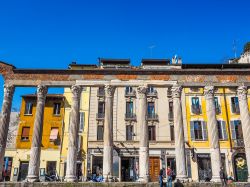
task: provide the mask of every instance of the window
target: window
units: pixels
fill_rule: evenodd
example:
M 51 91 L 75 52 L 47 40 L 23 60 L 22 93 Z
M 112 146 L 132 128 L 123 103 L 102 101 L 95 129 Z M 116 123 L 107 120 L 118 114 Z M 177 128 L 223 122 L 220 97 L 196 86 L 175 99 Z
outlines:
M 133 114 L 133 102 L 129 101 L 131 102 L 126 102 L 126 114 Z
M 152 115 L 155 114 L 155 107 L 154 102 L 148 102 L 148 115 Z
M 98 92 L 98 96 L 104 96 L 105 95 L 105 91 L 104 87 L 99 87 Z
M 60 113 L 61 103 L 54 103 L 53 114 L 56 115 L 60 115 Z
M 32 102 L 28 101 L 27 103 L 26 101 L 25 110 L 24 114 L 27 115 L 31 115 L 32 114 L 33 104 Z
M 199 100 L 199 97 L 192 97 L 191 100 L 192 105 L 191 103 L 192 112 L 194 114 L 201 114 L 201 108 Z
M 28 141 L 29 139 L 29 135 L 30 127 L 23 127 L 22 129 L 21 140 L 24 141 Z
M 169 103 L 169 116 L 168 116 L 170 121 L 174 120 L 173 119 L 173 103 L 171 100 Z
M 240 113 L 239 104 L 238 97 L 231 97 L 231 105 L 232 113 L 234 113 L 239 114 Z
M 79 126 L 79 130 L 81 133 L 84 129 L 85 118 L 84 117 L 85 113 L 84 112 L 80 112 L 80 119 Z
M 190 124 L 191 135 L 191 139 L 194 141 L 199 140 L 197 141 L 207 140 L 207 131 L 206 122 L 202 121 L 191 121 Z
M 226 129 L 226 125 L 225 121 L 217 121 L 218 131 L 219 140 L 227 140 L 228 138 Z
M 82 145 L 83 139 L 81 135 L 79 135 L 78 138 L 78 150 L 79 152 L 82 148 Z
M 104 114 L 105 112 L 105 103 L 103 102 L 99 102 L 98 105 L 98 113 Z
M 155 131 L 155 126 L 148 126 L 148 129 L 149 141 L 155 141 L 156 140 Z
M 131 125 L 127 125 L 126 128 L 126 140 L 133 140 L 133 126 Z
M 155 91 L 154 87 L 153 86 L 149 86 L 148 89 L 148 93 L 154 93 Z
M 97 128 L 97 140 L 103 140 L 103 135 L 104 129 L 103 125 L 98 125 Z
M 170 135 L 171 141 L 174 141 L 175 140 L 174 131 L 174 125 L 171 125 L 170 128 Z
M 220 114 L 221 113 L 221 109 L 219 103 L 219 98 L 218 97 L 214 97 L 215 106 L 216 114 Z
M 57 127 L 53 127 L 51 128 L 50 137 L 50 142 L 55 142 L 58 138 L 59 128 Z
M 133 88 L 129 86 L 128 85 L 125 89 L 126 94 L 132 93 L 133 92 Z
M 232 139 L 243 139 L 243 134 L 241 122 L 240 120 L 234 120 L 230 122 L 232 137 Z

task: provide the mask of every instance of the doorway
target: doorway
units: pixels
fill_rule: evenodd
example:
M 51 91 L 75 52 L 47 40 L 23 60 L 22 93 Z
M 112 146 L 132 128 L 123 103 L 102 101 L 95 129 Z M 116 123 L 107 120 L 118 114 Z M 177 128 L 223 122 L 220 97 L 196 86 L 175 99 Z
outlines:
M 27 161 L 21 161 L 20 164 L 19 170 L 18 181 L 24 181 L 26 178 L 28 174 L 28 170 L 29 162 Z
M 122 157 L 121 160 L 121 181 L 135 181 L 137 177 L 136 176 L 135 158 L 131 157 Z
M 199 181 L 210 181 L 212 177 L 211 163 L 211 159 L 209 154 L 197 154 L 198 173 L 199 177 Z
M 243 182 L 247 182 L 248 176 L 248 171 L 246 159 L 245 153 L 238 153 L 238 154 L 234 156 L 233 162 L 234 162 L 235 173 L 236 181 Z
M 56 175 L 57 171 L 56 170 L 56 161 L 47 161 L 47 163 L 46 172 L 48 176 Z
M 149 160 L 149 169 L 150 181 L 154 182 L 157 181 L 158 181 L 159 171 L 160 173 L 160 158 L 158 157 L 150 157 Z

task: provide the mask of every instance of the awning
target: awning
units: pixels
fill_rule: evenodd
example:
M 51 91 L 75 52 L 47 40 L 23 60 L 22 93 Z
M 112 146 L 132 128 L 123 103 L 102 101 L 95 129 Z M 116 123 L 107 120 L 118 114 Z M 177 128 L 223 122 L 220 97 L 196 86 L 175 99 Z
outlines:
M 50 140 L 52 140 L 52 141 L 57 139 L 58 138 L 58 134 L 59 130 L 58 128 L 52 128 L 51 131 L 50 136 Z

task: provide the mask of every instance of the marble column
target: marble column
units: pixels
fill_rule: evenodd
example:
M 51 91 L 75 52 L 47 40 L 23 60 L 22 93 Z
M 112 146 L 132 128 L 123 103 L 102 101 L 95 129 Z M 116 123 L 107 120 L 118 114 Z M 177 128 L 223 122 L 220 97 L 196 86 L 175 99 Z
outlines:
M 7 139 L 8 132 L 10 119 L 11 108 L 12 104 L 12 100 L 15 88 L 13 85 L 9 85 L 5 84 L 4 87 L 4 92 L 2 108 L 2 114 L 0 120 L 0 171 L 2 171 L 2 167 L 3 167 L 5 151 Z M 0 181 L 2 181 L 2 172 L 0 172 Z
M 39 170 L 40 164 L 41 144 L 43 127 L 44 109 L 47 91 L 47 86 L 42 85 L 38 85 L 37 90 L 37 99 L 36 112 L 35 116 L 34 127 L 32 137 L 32 143 L 30 157 L 28 172 L 28 174 L 27 178 L 28 182 L 34 182 L 39 181 Z
M 139 86 L 137 89 L 139 102 L 138 111 L 138 125 L 140 128 L 140 133 L 139 152 L 139 179 L 137 179 L 141 182 L 148 182 L 149 180 L 149 147 L 148 128 L 148 124 L 146 120 L 147 110 L 147 95 L 146 97 L 147 91 L 147 87 L 145 86 Z
M 243 132 L 243 136 L 245 148 L 245 153 L 247 162 L 248 172 L 248 182 L 250 182 L 250 118 L 249 114 L 248 103 L 247 94 L 248 90 L 246 86 L 239 86 L 237 90 L 238 98 L 239 100 L 240 116 Z
M 113 171 L 113 100 L 115 89 L 116 88 L 110 85 L 105 85 L 105 110 L 104 129 L 104 140 L 103 145 L 104 143 L 103 150 L 103 173 L 104 181 L 112 181 Z
M 218 127 L 217 123 L 215 106 L 214 95 L 214 86 L 206 86 L 204 89 L 204 94 L 206 102 L 206 106 L 207 124 L 208 133 L 210 148 L 211 163 L 212 171 L 212 177 L 211 181 L 216 182 L 220 182 L 220 176 L 219 174 L 221 165 L 221 161 L 220 148 L 218 132 Z
M 80 100 L 82 88 L 78 85 L 74 85 L 71 87 L 72 97 L 72 102 L 70 116 L 69 130 L 68 139 L 68 145 L 67 162 L 67 166 L 65 180 L 68 182 L 73 182 L 77 181 L 76 172 L 77 155 L 78 141 L 78 133 L 79 129 L 80 113 L 79 114 L 80 106 Z
M 174 126 L 175 142 L 175 147 L 176 167 L 176 178 L 181 180 L 182 181 L 188 180 L 187 179 L 186 160 L 185 150 L 184 139 L 184 131 L 182 113 L 181 99 L 182 87 L 177 85 L 176 85 L 171 88 L 173 101 Z

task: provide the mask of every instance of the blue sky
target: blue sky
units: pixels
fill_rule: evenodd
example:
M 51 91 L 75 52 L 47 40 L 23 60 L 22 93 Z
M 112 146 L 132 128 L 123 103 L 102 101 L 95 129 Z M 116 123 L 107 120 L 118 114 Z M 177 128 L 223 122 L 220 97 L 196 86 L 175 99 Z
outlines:
M 250 22 L 249 18 L 250 0 L 175 0 L 171 1 L 165 0 L 55 0 L 30 0 L 16 1 L 0 1 L 0 60 L 14 65 L 18 68 L 66 68 L 71 61 L 77 61 L 77 63 L 97 63 L 97 57 L 122 58 L 130 58 L 134 65 L 139 65 L 141 58 L 171 58 L 175 53 L 183 58 L 183 63 L 221 63 L 224 59 L 234 57 L 233 49 L 233 41 L 236 40 L 238 57 L 245 42 L 250 41 Z M 14 98 L 13 107 L 19 108 L 20 102 L 20 95 L 27 93 L 34 92 L 34 89 L 24 89 L 18 88 Z M 3 81 L 0 77 L 0 103 L 3 96 Z M 151 54 L 149 46 L 155 46 Z

